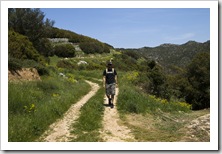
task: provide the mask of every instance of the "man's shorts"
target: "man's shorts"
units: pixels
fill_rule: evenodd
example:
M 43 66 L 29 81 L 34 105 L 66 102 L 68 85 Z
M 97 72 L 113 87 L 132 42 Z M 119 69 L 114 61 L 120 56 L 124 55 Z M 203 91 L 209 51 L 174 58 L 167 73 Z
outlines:
M 106 95 L 115 95 L 115 86 L 116 88 L 115 83 L 111 84 L 106 84 Z

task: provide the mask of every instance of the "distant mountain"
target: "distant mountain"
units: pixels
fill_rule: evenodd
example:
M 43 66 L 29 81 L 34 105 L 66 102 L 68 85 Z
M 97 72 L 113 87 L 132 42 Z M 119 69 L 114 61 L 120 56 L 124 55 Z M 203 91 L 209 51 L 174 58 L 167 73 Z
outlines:
M 155 47 L 145 47 L 137 49 L 121 49 L 119 50 L 134 51 L 149 59 L 153 59 L 154 60 L 158 63 L 165 68 L 171 68 L 175 66 L 178 67 L 183 67 L 187 65 L 197 53 L 202 52 L 210 52 L 210 41 L 207 41 L 203 43 L 199 43 L 194 41 L 189 41 L 186 43 L 181 45 L 171 44 L 163 44 L 159 46 Z

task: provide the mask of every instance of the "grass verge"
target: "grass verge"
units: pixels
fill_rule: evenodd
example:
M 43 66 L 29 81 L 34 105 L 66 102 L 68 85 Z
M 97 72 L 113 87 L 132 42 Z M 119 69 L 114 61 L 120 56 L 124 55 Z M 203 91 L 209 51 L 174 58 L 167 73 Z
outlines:
M 84 95 L 90 90 L 90 86 L 82 80 L 74 83 L 66 79 L 57 77 L 50 77 L 41 81 L 26 82 L 16 83 L 9 82 L 8 87 L 8 142 L 27 142 L 34 141 L 39 138 L 42 133 L 47 129 L 49 125 L 53 123 L 57 119 L 61 117 L 68 109 L 72 104 L 76 102 Z
M 99 130 L 102 126 L 102 120 L 104 108 L 103 103 L 104 93 L 104 89 L 102 88 L 100 88 L 96 94 L 96 95 L 91 98 L 81 109 L 81 113 L 79 118 L 77 122 L 74 124 L 73 125 L 73 129 L 72 133 L 77 137 L 71 141 L 78 142 L 96 142 L 101 141 L 100 137 L 98 136 L 100 135 Z

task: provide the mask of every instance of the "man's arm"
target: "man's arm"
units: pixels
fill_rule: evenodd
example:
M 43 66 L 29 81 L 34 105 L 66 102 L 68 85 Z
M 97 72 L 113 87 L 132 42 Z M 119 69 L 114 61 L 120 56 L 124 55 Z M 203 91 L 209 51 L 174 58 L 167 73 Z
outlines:
M 105 89 L 106 77 L 106 71 L 104 69 L 103 74 L 103 86 Z
M 106 78 L 107 77 L 103 76 L 103 86 L 105 89 Z
M 115 83 L 117 87 L 118 85 L 117 74 L 116 76 L 115 74 Z

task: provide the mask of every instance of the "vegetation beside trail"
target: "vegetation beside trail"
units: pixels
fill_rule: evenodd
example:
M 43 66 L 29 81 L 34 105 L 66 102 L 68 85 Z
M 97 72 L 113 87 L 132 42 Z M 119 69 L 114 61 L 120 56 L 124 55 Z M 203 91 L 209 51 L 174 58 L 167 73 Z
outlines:
M 131 130 L 134 135 L 136 140 L 140 142 L 176 142 L 181 141 L 183 137 L 187 135 L 186 132 L 185 126 L 189 124 L 193 120 L 199 117 L 209 113 L 209 110 L 191 111 L 191 105 L 187 103 L 183 102 L 170 102 L 165 99 L 156 98 L 155 96 L 147 94 L 143 92 L 139 88 L 132 85 L 132 84 L 128 82 L 126 83 L 119 84 L 120 91 L 118 98 L 118 110 L 120 113 L 121 120 L 123 120 L 124 124 L 128 126 Z M 209 135 L 207 138 L 207 134 L 201 132 L 198 136 L 198 141 L 209 141 Z
M 96 142 L 101 141 L 103 140 L 99 137 L 100 135 L 99 130 L 102 126 L 103 113 L 104 109 L 104 103 L 103 105 L 104 99 L 104 88 L 100 88 L 96 94 L 96 95 L 91 98 L 87 103 L 87 104 L 82 107 L 81 110 L 81 114 L 78 120 L 73 126 L 73 131 L 70 133 L 73 133 L 76 138 L 71 141 L 84 142 Z
M 82 80 L 80 80 L 77 82 L 73 83 L 68 80 L 58 77 L 52 77 L 41 81 L 37 81 L 17 83 L 13 83 L 9 82 L 8 110 L 9 126 L 8 130 L 9 134 L 9 141 L 18 142 L 22 142 L 33 141 L 39 137 L 44 131 L 48 129 L 48 126 L 52 123 L 57 119 L 62 117 L 72 104 L 75 103 L 84 95 L 90 90 L 90 86 Z

